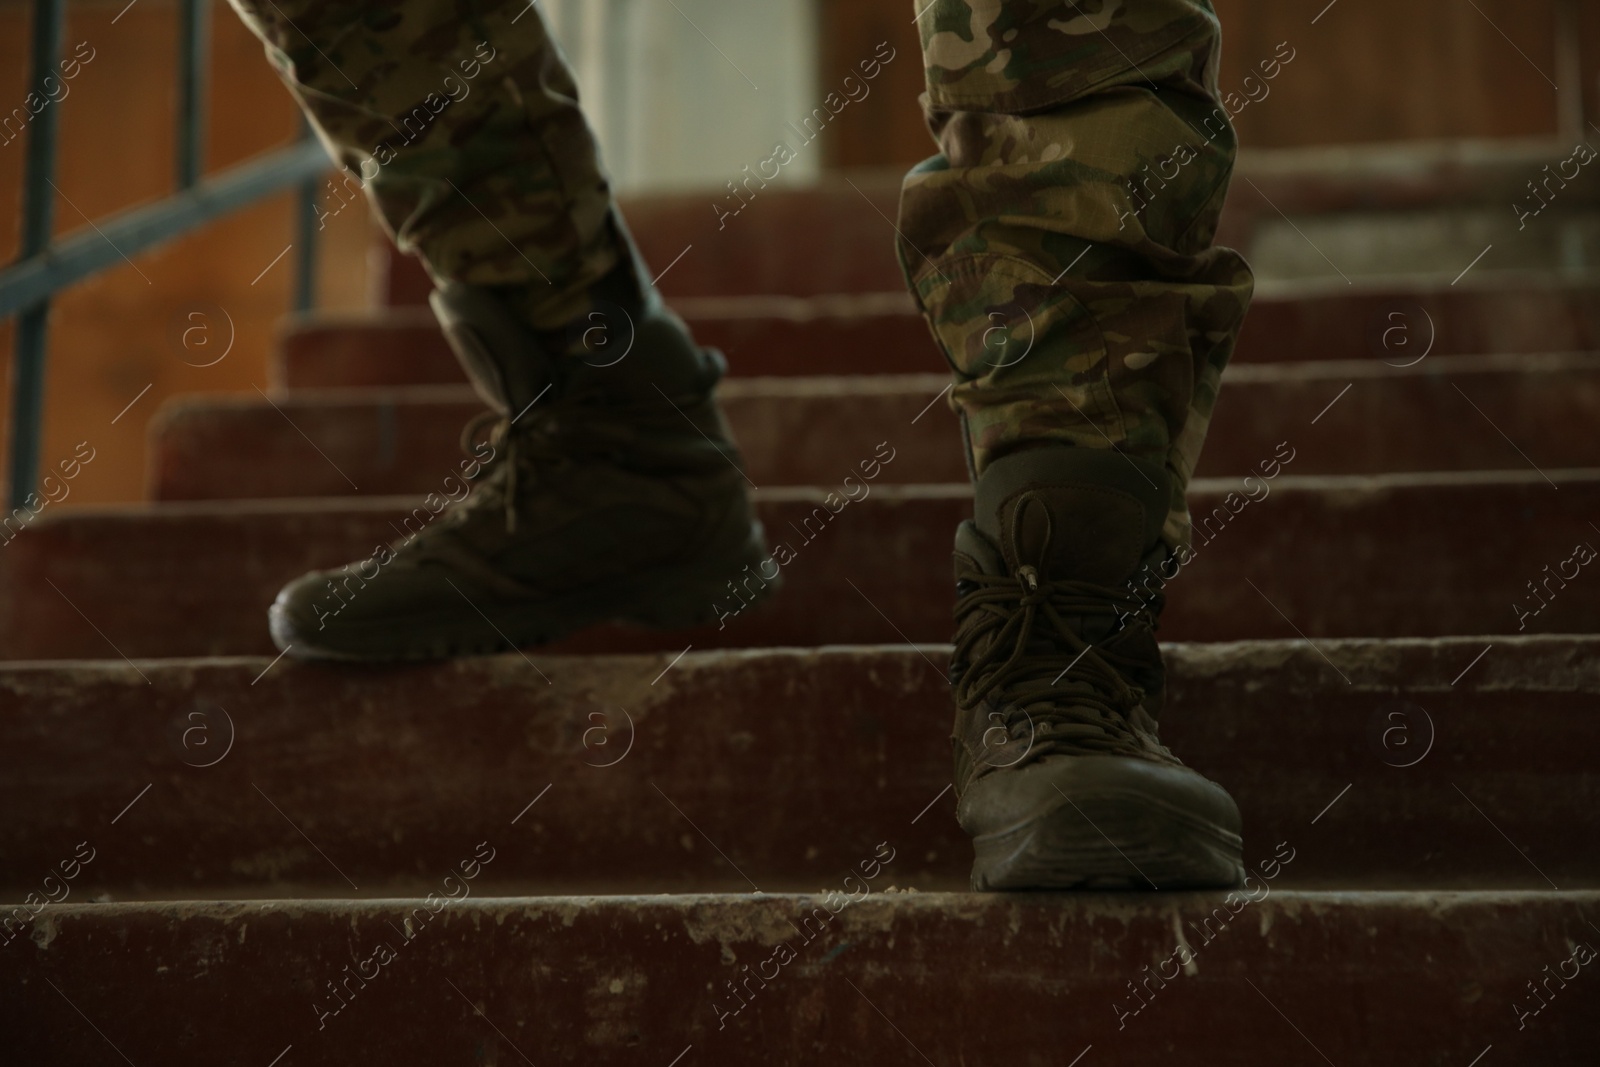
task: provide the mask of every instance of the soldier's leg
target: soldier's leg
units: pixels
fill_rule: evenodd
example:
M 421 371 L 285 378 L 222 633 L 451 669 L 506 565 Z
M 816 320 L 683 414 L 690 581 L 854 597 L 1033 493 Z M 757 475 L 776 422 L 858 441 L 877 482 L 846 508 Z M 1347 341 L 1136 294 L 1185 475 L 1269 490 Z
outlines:
M 283 588 L 268 614 L 274 641 L 297 657 L 407 660 L 551 641 L 591 623 L 617 619 L 670 627 L 717 620 L 728 582 L 766 561 L 760 525 L 753 518 L 739 457 L 711 394 L 724 369 L 720 354 L 699 349 L 654 292 L 616 211 L 570 75 L 537 10 L 525 0 L 491 0 L 468 6 L 445 0 L 233 0 L 337 160 L 356 176 L 400 247 L 421 256 L 438 287 L 430 300 L 470 379 L 493 409 L 492 425 L 469 426 L 463 442 L 471 451 L 398 525 L 402 538 L 337 571 L 312 572 Z
M 1176 476 L 1167 540 L 1179 544 L 1187 527 L 1182 500 L 1253 285 L 1249 269 L 1237 252 L 1211 246 L 1235 156 L 1234 132 L 1215 90 L 1220 28 L 1207 0 L 1085 0 L 1077 4 L 1039 0 L 937 1 L 920 18 L 928 88 L 923 107 L 942 152 L 907 175 L 901 203 L 901 258 L 916 297 L 958 379 L 951 398 L 966 427 L 977 473 L 996 457 L 1042 441 L 1119 450 L 1166 465 Z
M 643 293 L 588 124 L 580 110 L 574 80 L 539 13 L 524 0 L 498 0 L 467 6 L 446 0 L 230 0 L 267 48 L 267 55 L 338 163 L 365 188 L 376 213 L 402 250 L 419 256 L 436 281 L 505 288 L 529 322 L 541 330 L 559 330 L 589 309 L 589 290 L 613 275 L 601 299 L 624 304 Z
M 999 888 L 1088 884 L 1226 884 L 1239 875 L 1238 814 L 1224 791 L 1183 766 L 1155 740 L 1163 673 L 1152 629 L 1162 603 L 1158 573 L 1171 577 L 1188 552 L 1184 493 L 1251 290 L 1250 270 L 1236 252 L 1211 246 L 1234 157 L 1235 135 L 1215 95 L 1219 26 L 1207 0 L 935 0 L 919 17 L 928 80 L 924 113 L 942 152 L 908 174 L 901 201 L 901 260 L 916 298 L 956 376 L 951 402 L 961 416 L 976 484 L 976 514 L 957 536 L 956 771 L 963 823 L 978 841 L 974 884 Z

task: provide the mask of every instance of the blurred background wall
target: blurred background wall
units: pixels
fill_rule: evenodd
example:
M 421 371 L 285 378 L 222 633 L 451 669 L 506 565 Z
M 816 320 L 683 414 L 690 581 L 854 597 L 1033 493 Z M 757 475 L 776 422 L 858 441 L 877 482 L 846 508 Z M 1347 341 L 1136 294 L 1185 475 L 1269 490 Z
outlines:
M 851 103 L 780 179 L 795 183 L 845 168 L 902 168 L 932 153 L 916 101 L 922 81 L 911 0 L 542 0 L 541 4 L 568 50 L 620 189 L 630 192 L 724 183 L 755 162 L 885 42 L 895 51 L 864 99 Z M 1246 150 L 1448 139 L 1511 141 L 1529 138 L 1600 139 L 1600 4 L 1580 0 L 1215 0 L 1227 34 L 1221 80 L 1224 90 L 1243 92 L 1247 75 L 1286 44 L 1295 58 L 1235 120 Z M 291 256 L 274 261 L 292 240 L 293 198 L 286 193 L 97 277 L 59 296 L 51 325 L 44 462 L 70 454 L 76 441 L 91 439 L 99 456 L 73 485 L 74 502 L 135 500 L 144 495 L 145 423 L 164 397 L 189 391 L 250 391 L 263 386 L 275 322 L 290 304 Z M 66 50 L 86 41 L 95 53 L 60 102 L 58 233 L 172 190 L 176 9 L 169 0 L 71 3 Z M 213 9 L 208 170 L 225 167 L 295 137 L 296 113 L 252 39 L 225 4 Z M 320 235 L 317 299 L 321 309 L 366 307 L 371 221 L 359 202 L 328 218 Z M 0 1 L 0 114 L 21 103 L 27 92 L 28 4 Z M 0 145 L 0 254 L 16 256 L 23 139 Z M 198 322 L 234 344 L 223 361 L 201 369 L 177 337 Z M 13 327 L 0 324 L 0 399 L 8 413 Z
M 817 103 L 817 17 L 811 0 L 541 0 L 540 7 L 567 53 L 579 81 L 580 96 L 601 143 L 607 167 L 619 192 L 631 192 L 690 186 L 720 186 L 770 155 L 774 134 Z M 805 153 L 784 169 L 786 181 L 813 180 L 824 165 L 819 153 Z

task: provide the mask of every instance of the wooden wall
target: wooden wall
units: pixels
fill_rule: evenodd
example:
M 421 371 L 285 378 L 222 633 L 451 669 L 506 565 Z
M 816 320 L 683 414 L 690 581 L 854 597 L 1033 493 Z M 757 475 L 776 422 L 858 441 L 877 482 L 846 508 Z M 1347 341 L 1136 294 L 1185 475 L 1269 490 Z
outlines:
M 293 197 L 284 193 L 69 290 L 57 301 L 51 322 L 43 464 L 51 467 L 87 439 L 97 456 L 71 484 L 70 502 L 134 500 L 144 497 L 145 426 L 162 399 L 178 393 L 216 390 L 252 393 L 252 385 L 265 385 L 266 359 L 278 317 L 290 306 L 294 251 L 253 284 L 253 280 L 293 238 Z M 95 51 L 58 104 L 62 147 L 57 178 L 56 233 L 79 229 L 90 218 L 160 197 L 173 189 L 173 80 L 176 14 L 171 0 L 141 0 L 116 19 L 127 0 L 68 4 L 67 53 L 83 40 Z M 231 165 L 296 136 L 297 111 L 261 54 L 261 47 L 224 3 L 213 6 L 213 75 L 208 170 Z M 359 306 L 364 302 L 367 219 L 359 203 L 329 220 L 322 241 L 320 300 L 327 306 Z M 23 103 L 27 91 L 29 34 L 27 4 L 0 4 L 0 115 Z M 201 304 L 223 308 L 233 321 L 236 342 L 225 360 L 207 369 L 185 365 L 205 361 L 180 346 L 186 311 Z M 0 145 L 0 252 L 9 261 L 17 253 L 24 140 Z M 9 444 L 12 323 L 0 325 L 6 440 Z M 113 426 L 112 420 L 148 384 L 153 387 Z M 228 328 L 213 312 L 210 326 L 219 341 Z
M 1539 136 L 1557 133 L 1558 98 L 1569 100 L 1569 124 L 1585 96 L 1588 117 L 1600 116 L 1600 5 L 1580 0 L 1341 0 L 1323 12 L 1328 0 L 1214 0 L 1225 31 L 1220 83 L 1224 91 L 1242 89 L 1244 78 L 1283 41 L 1295 50 L 1295 58 L 1268 87 L 1269 95 L 1245 108 L 1236 119 L 1243 146 L 1264 148 L 1428 138 Z M 821 0 L 823 88 L 832 87 L 881 41 L 888 39 L 901 54 L 886 71 L 874 93 L 831 132 L 830 159 L 832 166 L 908 165 L 933 153 L 914 99 L 922 84 L 912 0 Z M 1558 45 L 1558 12 L 1564 3 L 1573 19 Z

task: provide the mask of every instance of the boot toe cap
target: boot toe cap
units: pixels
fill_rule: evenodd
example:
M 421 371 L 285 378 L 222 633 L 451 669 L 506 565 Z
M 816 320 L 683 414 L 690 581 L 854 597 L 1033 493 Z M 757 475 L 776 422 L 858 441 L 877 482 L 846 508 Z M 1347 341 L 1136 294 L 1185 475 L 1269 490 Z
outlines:
M 972 884 L 978 890 L 1093 888 L 1169 889 L 1237 886 L 1244 875 L 1239 809 L 1224 789 L 1185 766 L 1123 756 L 1051 756 L 1021 767 L 990 773 L 971 784 L 961 798 L 957 817 L 976 845 Z
M 1241 821 L 1236 803 L 1221 786 L 1184 765 L 1116 755 L 1049 756 L 1018 768 L 998 770 L 977 779 L 963 795 L 957 812 L 962 825 L 973 836 L 1002 833 L 1059 809 L 1121 802 L 1147 805 L 1190 814 L 1238 835 Z

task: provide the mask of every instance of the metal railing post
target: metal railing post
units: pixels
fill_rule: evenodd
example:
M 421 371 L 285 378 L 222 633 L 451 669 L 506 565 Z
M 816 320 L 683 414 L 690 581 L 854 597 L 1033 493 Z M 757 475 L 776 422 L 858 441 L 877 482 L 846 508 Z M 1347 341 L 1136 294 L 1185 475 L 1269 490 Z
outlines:
M 48 249 L 53 226 L 58 129 L 58 107 L 44 86 L 61 54 L 65 15 L 64 0 L 35 0 L 33 6 L 31 91 L 47 102 L 29 123 L 24 172 L 22 237 L 19 261 L 30 259 Z M 21 312 L 16 329 L 9 495 L 11 509 L 23 507 L 37 485 L 44 393 L 44 368 L 47 348 L 50 301 L 47 296 Z
M 317 204 L 321 175 L 312 175 L 299 185 L 296 212 L 296 266 L 292 308 L 297 312 L 309 311 L 315 305 L 315 298 L 318 233 Z M 302 130 L 306 140 L 315 142 L 315 136 L 302 118 Z
M 176 176 L 179 189 L 188 189 L 198 182 L 204 170 L 208 111 L 207 98 L 210 0 L 180 0 L 176 148 Z

